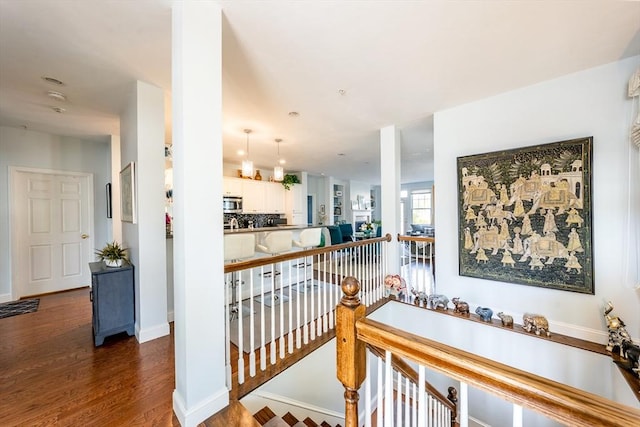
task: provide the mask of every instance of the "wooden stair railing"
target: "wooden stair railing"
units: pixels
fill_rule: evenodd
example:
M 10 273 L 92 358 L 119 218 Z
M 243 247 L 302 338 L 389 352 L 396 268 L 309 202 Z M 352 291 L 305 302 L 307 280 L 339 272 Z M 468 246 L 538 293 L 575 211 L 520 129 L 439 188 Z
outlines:
M 405 360 L 393 353 L 391 359 L 391 364 L 393 368 L 401 373 L 404 377 L 408 378 L 413 384 L 418 384 L 419 380 L 418 372 L 416 372 Z M 428 394 L 437 400 L 449 410 L 452 415 L 452 425 L 455 424 L 457 413 L 457 405 L 447 398 L 427 381 L 425 384 L 425 388 Z M 385 361 L 385 351 L 371 344 L 367 344 L 367 348 L 377 357 Z
M 486 358 L 418 336 L 364 317 L 364 308 L 358 299 L 359 283 L 354 277 L 346 277 L 342 283 L 343 297 L 337 309 L 336 341 L 337 353 L 337 376 L 345 388 L 345 427 L 358 427 L 358 390 L 366 376 L 365 345 L 369 344 L 402 356 L 454 379 L 499 397 L 514 404 L 531 409 L 565 425 L 590 427 L 595 426 L 625 426 L 640 425 L 640 410 L 626 406 L 594 394 L 502 364 Z

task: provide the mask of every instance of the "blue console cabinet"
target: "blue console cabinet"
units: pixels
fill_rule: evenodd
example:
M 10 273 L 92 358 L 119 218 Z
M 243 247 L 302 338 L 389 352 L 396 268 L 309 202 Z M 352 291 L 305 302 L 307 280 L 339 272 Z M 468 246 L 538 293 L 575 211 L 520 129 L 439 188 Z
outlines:
M 125 262 L 122 267 L 114 268 L 108 267 L 102 262 L 89 263 L 92 279 L 92 288 L 89 296 L 92 302 L 94 345 L 99 346 L 103 344 L 105 337 L 125 331 L 131 337 L 134 333 L 135 318 L 134 289 L 134 266 Z

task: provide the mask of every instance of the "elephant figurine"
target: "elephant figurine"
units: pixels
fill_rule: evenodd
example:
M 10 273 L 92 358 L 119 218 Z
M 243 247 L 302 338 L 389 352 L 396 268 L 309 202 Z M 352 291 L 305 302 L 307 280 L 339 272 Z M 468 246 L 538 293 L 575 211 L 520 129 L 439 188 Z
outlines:
M 483 321 L 487 322 L 491 322 L 491 319 L 493 315 L 493 312 L 490 308 L 486 307 L 480 307 L 480 306 L 476 308 L 475 313 L 479 315 Z
M 502 325 L 508 327 L 512 327 L 513 325 L 513 318 L 511 315 L 507 315 L 502 312 L 498 312 L 500 313 L 497 313 L 497 317 L 499 317 L 501 319 Z
M 523 323 L 522 328 L 528 332 L 534 332 L 538 337 L 541 333 L 545 333 L 547 337 L 551 336 L 547 319 L 541 315 L 529 313 L 525 313 L 523 316 Z
M 416 289 L 412 287 L 411 289 L 411 293 L 413 294 L 415 298 L 414 303 L 418 305 L 422 302 L 426 308 L 428 305 L 428 299 L 429 297 L 425 292 L 421 291 L 416 291 Z
M 454 311 L 456 313 L 463 314 L 470 314 L 468 302 L 462 301 L 458 297 L 454 297 L 451 301 L 454 305 L 455 306 Z
M 443 310 L 447 310 L 448 306 L 449 299 L 444 295 L 440 294 L 433 294 L 428 296 L 428 305 L 430 308 L 435 309 L 442 308 Z

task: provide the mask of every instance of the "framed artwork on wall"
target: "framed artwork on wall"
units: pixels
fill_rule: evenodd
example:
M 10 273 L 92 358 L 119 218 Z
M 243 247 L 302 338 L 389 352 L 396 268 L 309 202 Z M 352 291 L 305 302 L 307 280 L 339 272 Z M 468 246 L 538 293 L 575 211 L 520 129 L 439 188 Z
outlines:
M 107 183 L 106 186 L 106 204 L 107 218 L 112 218 L 112 192 L 111 183 Z
M 459 275 L 589 294 L 594 294 L 593 272 L 591 171 L 593 137 L 577 139 L 503 151 L 461 157 L 457 157 L 458 187 L 458 211 Z
M 135 162 L 130 162 L 120 173 L 121 203 L 121 220 L 125 222 L 135 223 L 137 222 L 136 211 L 136 190 L 135 192 L 136 177 Z

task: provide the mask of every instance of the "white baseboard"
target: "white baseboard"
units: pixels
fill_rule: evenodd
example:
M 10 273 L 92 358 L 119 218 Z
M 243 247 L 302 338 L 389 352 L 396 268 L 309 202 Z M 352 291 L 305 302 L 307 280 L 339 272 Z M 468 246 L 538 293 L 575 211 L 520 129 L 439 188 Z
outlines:
M 7 294 L 0 294 L 0 303 L 9 302 L 13 300 L 12 297 L 13 296 L 9 293 Z
M 227 388 L 224 388 L 217 393 L 199 402 L 191 408 L 187 409 L 181 396 L 176 389 L 173 393 L 173 409 L 182 427 L 196 427 L 205 420 L 229 405 L 229 392 Z
M 170 331 L 168 322 L 142 329 L 139 328 L 139 324 L 135 324 L 135 331 L 136 337 L 139 343 L 143 343 L 158 338 L 169 335 Z
M 267 392 L 256 390 L 249 395 L 243 398 L 241 402 L 250 412 L 254 413 L 265 406 L 269 406 L 279 417 L 289 412 L 300 420 L 309 417 L 317 422 L 325 421 L 332 425 L 340 424 L 344 426 L 344 413 L 326 409 L 320 407 L 279 395 Z

